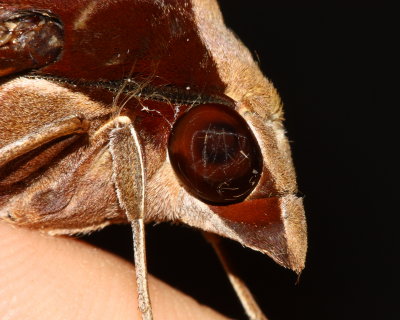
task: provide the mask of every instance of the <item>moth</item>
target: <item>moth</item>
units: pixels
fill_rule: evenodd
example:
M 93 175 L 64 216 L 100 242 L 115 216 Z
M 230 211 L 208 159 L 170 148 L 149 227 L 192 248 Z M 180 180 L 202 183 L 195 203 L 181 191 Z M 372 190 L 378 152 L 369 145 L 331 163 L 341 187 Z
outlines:
M 266 319 L 243 282 L 233 274 L 219 246 L 219 236 L 227 237 L 268 255 L 278 263 L 299 273 L 304 267 L 307 244 L 307 235 L 302 198 L 297 196 L 296 180 L 289 147 L 282 122 L 283 116 L 281 101 L 274 87 L 261 73 L 251 54 L 224 24 L 218 5 L 215 0 L 137 0 L 101 1 L 89 0 L 69 1 L 61 0 L 2 0 L 0 4 L 0 219 L 15 225 L 43 231 L 53 235 L 85 233 L 116 223 L 128 223 L 132 225 L 140 311 L 144 320 L 153 319 L 148 291 L 145 251 L 145 223 L 169 221 L 179 222 L 204 231 L 216 250 L 250 319 Z

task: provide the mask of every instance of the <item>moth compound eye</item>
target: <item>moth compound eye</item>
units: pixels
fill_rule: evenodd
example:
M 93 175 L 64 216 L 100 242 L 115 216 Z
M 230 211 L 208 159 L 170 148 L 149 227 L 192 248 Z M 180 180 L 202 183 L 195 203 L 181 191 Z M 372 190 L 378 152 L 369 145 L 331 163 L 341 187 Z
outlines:
M 260 148 L 251 130 L 243 118 L 234 110 L 228 106 L 216 104 L 208 104 L 194 107 L 180 117 L 175 124 L 169 139 L 169 155 L 171 163 L 178 177 L 190 192 L 200 200 L 209 203 L 222 205 L 241 201 L 248 196 L 257 184 L 262 172 L 262 157 Z

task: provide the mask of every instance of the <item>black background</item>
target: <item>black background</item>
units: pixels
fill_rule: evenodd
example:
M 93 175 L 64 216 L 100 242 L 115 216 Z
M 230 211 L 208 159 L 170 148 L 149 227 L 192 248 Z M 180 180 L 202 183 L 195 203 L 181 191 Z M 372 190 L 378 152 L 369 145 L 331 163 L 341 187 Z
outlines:
M 267 257 L 230 242 L 233 255 L 242 274 L 268 316 L 273 320 L 300 319 L 400 319 L 399 312 L 394 308 L 396 280 L 398 250 L 395 244 L 397 208 L 393 206 L 394 200 L 396 162 L 392 151 L 399 143 L 393 139 L 397 120 L 394 115 L 395 103 L 388 98 L 395 89 L 395 81 L 387 76 L 392 72 L 390 43 L 399 42 L 393 34 L 395 19 L 388 8 L 364 2 L 311 4 L 292 5 L 284 1 L 239 1 L 225 0 L 220 2 L 227 24 L 238 35 L 254 54 L 264 72 L 279 90 L 285 105 L 286 124 L 297 171 L 300 190 L 305 196 L 305 205 L 309 229 L 309 249 L 306 267 L 297 285 L 295 275 L 279 266 Z M 148 260 L 151 273 L 208 305 L 235 319 L 245 319 L 243 312 L 212 250 L 197 231 L 185 227 L 162 225 L 148 226 Z M 131 238 L 129 226 L 113 226 L 91 236 L 89 241 L 130 259 L 131 255 Z

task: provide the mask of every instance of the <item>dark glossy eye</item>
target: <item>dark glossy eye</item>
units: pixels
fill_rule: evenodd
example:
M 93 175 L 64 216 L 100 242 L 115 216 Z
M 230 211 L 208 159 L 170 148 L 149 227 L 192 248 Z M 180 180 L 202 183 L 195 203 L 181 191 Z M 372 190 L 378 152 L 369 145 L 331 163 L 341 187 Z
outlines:
M 253 134 L 243 118 L 234 110 L 228 106 L 216 104 L 208 104 L 194 107 L 187 112 L 178 119 L 171 133 L 169 141 L 169 155 L 171 163 L 177 175 L 190 192 L 202 201 L 214 204 L 227 204 L 243 200 L 255 187 L 260 177 L 262 170 L 262 158 L 260 149 Z

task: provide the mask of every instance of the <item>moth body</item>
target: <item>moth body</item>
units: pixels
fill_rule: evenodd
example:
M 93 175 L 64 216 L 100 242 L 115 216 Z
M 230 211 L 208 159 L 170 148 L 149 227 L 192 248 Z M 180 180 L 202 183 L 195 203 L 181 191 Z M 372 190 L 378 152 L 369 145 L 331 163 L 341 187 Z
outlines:
M 143 223 L 167 221 L 178 222 L 237 241 L 246 246 L 267 254 L 278 263 L 299 273 L 304 267 L 306 248 L 306 226 L 302 201 L 298 196 L 290 149 L 282 123 L 283 114 L 280 99 L 272 84 L 263 76 L 248 50 L 225 26 L 217 4 L 214 0 L 198 0 L 144 1 L 138 0 L 106 1 L 100 6 L 88 0 L 70 2 L 37 0 L 3 1 L 0 7 L 0 218 L 13 224 L 41 230 L 53 234 L 73 234 L 90 232 L 114 223 L 130 223 L 140 235 L 134 249 L 142 263 L 136 267 L 145 269 Z M 27 42 L 21 47 L 14 45 L 28 32 L 43 32 L 42 24 L 49 27 L 44 36 Z M 46 58 L 29 60 L 29 55 L 18 54 L 38 45 L 45 47 L 39 54 Z M 141 307 L 145 319 L 151 319 L 145 284 L 139 291 L 144 301 Z

